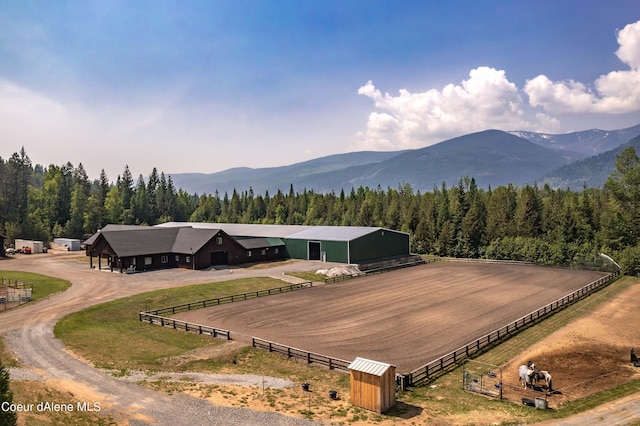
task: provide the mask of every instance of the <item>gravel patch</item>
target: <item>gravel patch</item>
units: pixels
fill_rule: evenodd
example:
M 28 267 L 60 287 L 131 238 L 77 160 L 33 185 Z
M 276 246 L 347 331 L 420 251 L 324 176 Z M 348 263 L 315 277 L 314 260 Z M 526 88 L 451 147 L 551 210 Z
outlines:
M 216 374 L 193 372 L 178 373 L 170 372 L 157 372 L 152 374 L 142 371 L 129 372 L 124 376 L 116 376 L 117 379 L 126 381 L 131 383 L 160 381 L 173 382 L 189 382 L 205 384 L 234 385 L 240 386 L 255 387 L 257 386 L 278 389 L 293 387 L 295 383 L 287 379 L 256 375 L 246 374 Z M 119 371 L 114 371 L 110 374 L 119 374 Z
M 23 368 L 11 367 L 8 368 L 9 374 L 11 380 L 24 381 L 42 381 L 46 379 L 46 377 L 29 369 Z

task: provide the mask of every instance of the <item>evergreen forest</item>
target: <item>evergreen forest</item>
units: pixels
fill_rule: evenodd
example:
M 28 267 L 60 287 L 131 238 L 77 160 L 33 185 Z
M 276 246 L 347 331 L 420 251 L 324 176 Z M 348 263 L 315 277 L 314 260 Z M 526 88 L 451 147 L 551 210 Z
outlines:
M 115 181 L 110 181 L 103 170 L 98 179 L 90 180 L 82 165 L 33 165 L 24 149 L 5 160 L 0 157 L 0 235 L 4 234 L 8 243 L 20 238 L 50 241 L 55 237 L 85 238 L 108 224 L 128 224 L 151 225 L 171 221 L 362 226 L 382 227 L 411 233 L 411 252 L 426 255 L 517 260 L 557 266 L 582 266 L 602 263 L 599 253 L 605 253 L 615 259 L 627 274 L 637 275 L 640 271 L 640 162 L 634 149 L 630 146 L 617 157 L 615 170 L 602 188 L 586 188 L 576 191 L 531 185 L 516 187 L 511 185 L 485 189 L 478 188 L 473 177 L 462 177 L 456 186 L 448 187 L 444 184 L 427 193 L 416 191 L 407 183 L 396 188 L 352 188 L 338 193 L 318 193 L 308 189 L 293 189 L 256 195 L 251 188 L 220 194 L 190 194 L 174 186 L 171 178 L 154 168 L 146 178 L 140 175 L 135 181 L 127 165 Z

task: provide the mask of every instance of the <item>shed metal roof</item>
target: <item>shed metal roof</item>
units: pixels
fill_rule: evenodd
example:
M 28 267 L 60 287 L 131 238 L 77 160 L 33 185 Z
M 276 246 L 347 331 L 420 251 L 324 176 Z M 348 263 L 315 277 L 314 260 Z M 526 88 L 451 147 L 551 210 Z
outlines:
M 273 247 L 280 247 L 286 245 L 281 239 L 277 238 L 241 238 L 236 240 L 243 248 L 247 249 L 251 249 Z
M 186 222 L 169 222 L 157 225 L 154 227 L 177 227 L 190 226 L 194 228 L 205 229 L 217 228 L 222 230 L 229 235 L 236 237 L 259 237 L 266 238 L 270 237 L 279 238 L 283 238 L 306 229 L 311 228 L 311 226 L 299 225 L 285 225 L 263 224 L 247 224 L 225 223 Z
M 236 237 L 241 237 L 280 238 L 314 240 L 341 241 L 350 241 L 372 233 L 381 230 L 392 232 L 400 232 L 378 227 L 338 226 L 318 226 L 296 225 L 251 224 L 208 223 L 197 222 L 170 222 L 154 226 L 156 227 L 179 227 L 190 226 L 194 228 L 201 228 L 210 229 L 215 228 L 220 229 L 229 235 Z
M 388 369 L 393 366 L 390 364 L 384 363 L 363 358 L 357 357 L 353 362 L 349 364 L 348 369 L 357 371 L 377 376 L 379 377 L 385 374 Z
M 343 241 L 350 241 L 380 230 L 382 228 L 364 227 L 340 226 L 315 226 L 288 236 L 291 239 L 318 240 Z

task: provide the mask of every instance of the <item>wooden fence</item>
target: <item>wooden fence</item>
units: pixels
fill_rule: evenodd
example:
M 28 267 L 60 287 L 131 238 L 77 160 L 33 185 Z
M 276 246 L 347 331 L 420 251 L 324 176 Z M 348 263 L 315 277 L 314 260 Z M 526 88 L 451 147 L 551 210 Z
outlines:
M 407 374 L 398 375 L 405 386 L 414 386 L 423 384 L 458 366 L 460 362 L 477 355 L 491 346 L 511 336 L 530 325 L 604 287 L 619 276 L 620 272 L 616 271 L 589 284 L 551 303 L 477 339 Z M 312 287 L 312 281 L 280 287 L 182 304 L 139 313 L 140 321 L 180 330 L 232 340 L 231 331 L 177 320 L 162 316 L 212 306 L 239 301 Z M 347 361 L 310 352 L 254 337 L 251 337 L 253 347 L 262 349 L 296 359 L 304 360 L 309 364 L 317 364 L 330 369 L 349 373 Z M 398 265 L 394 269 L 416 265 L 415 263 Z M 366 273 L 380 273 L 382 270 L 373 270 Z M 501 263 L 511 263 L 511 262 L 497 261 Z M 434 259 L 420 263 L 428 263 Z M 519 264 L 524 262 L 512 262 Z
M 140 312 L 139 315 L 140 321 L 159 325 L 166 327 L 204 335 L 208 335 L 215 337 L 225 338 L 227 340 L 231 340 L 230 331 L 228 330 L 218 329 L 214 327 L 182 321 L 156 315 L 146 312 Z
M 619 272 L 614 272 L 583 287 L 515 321 L 489 333 L 433 361 L 403 376 L 409 386 L 414 386 L 424 384 L 446 372 L 458 366 L 460 362 L 479 353 L 498 342 L 510 336 L 524 328 L 567 306 L 604 287 L 619 276 Z
M 312 287 L 312 281 L 285 286 L 205 300 L 140 312 L 139 321 L 175 329 L 215 337 L 219 337 L 231 340 L 231 331 L 203 325 L 173 319 L 161 315 L 173 314 L 201 308 L 240 301 Z M 347 367 L 351 362 L 310 352 L 257 338 L 251 337 L 253 347 L 284 355 L 290 358 L 305 360 L 309 364 L 321 365 L 333 370 L 348 372 Z
M 233 295 L 210 299 L 193 302 L 142 312 L 140 314 L 151 314 L 157 316 L 162 316 L 168 314 L 173 314 L 213 306 L 240 301 L 277 294 L 308 288 L 314 286 L 311 281 L 292 284 L 285 286 Z
M 326 367 L 331 370 L 338 370 L 344 372 L 349 373 L 348 365 L 352 362 L 335 358 L 306 351 L 299 349 L 253 337 L 252 340 L 252 345 L 254 348 L 258 348 L 277 353 L 291 358 L 304 360 L 308 364 L 317 364 Z

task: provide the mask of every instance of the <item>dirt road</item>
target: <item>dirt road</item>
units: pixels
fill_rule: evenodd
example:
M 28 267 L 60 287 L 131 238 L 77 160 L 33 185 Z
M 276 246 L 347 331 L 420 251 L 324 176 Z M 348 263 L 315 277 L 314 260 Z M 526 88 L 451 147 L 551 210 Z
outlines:
M 180 394 L 170 396 L 149 390 L 113 377 L 77 359 L 66 351 L 61 342 L 53 337 L 53 327 L 58 319 L 68 314 L 99 303 L 151 290 L 207 282 L 226 280 L 236 277 L 275 275 L 279 276 L 287 269 L 300 270 L 301 264 L 288 264 L 272 270 L 239 269 L 231 271 L 191 271 L 171 270 L 129 275 L 92 270 L 88 268 L 88 262 L 82 261 L 72 254 L 49 254 L 41 255 L 21 256 L 0 262 L 0 269 L 34 272 L 69 280 L 73 285 L 66 291 L 11 311 L 0 313 L 0 332 L 5 336 L 8 349 L 13 352 L 22 366 L 43 377 L 47 385 L 63 391 L 72 390 L 77 400 L 90 402 L 99 402 L 103 412 L 122 420 L 122 424 L 141 425 L 180 425 L 277 424 L 287 425 L 311 424 L 305 420 L 288 417 L 275 413 L 250 411 L 245 409 L 214 406 L 206 401 Z M 13 401 L 23 403 L 37 403 L 41 401 Z

